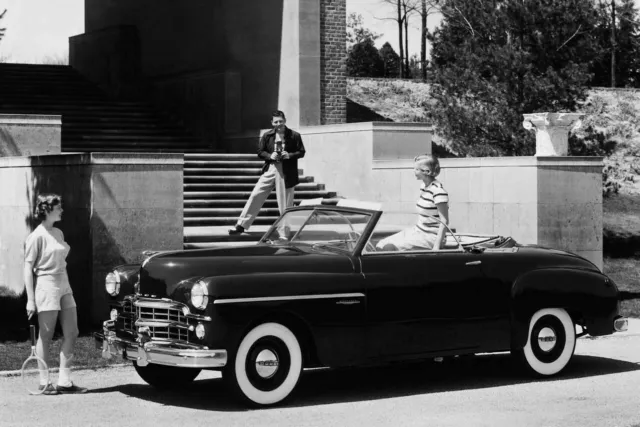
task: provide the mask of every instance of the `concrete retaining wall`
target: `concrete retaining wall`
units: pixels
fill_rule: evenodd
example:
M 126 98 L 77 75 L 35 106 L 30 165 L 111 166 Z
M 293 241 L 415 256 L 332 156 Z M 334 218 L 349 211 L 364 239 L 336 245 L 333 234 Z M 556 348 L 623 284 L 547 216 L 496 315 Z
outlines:
M 0 114 L 0 157 L 21 156 L 29 156 L 49 154 L 56 154 L 61 152 L 61 116 L 57 115 L 35 115 L 13 114 Z
M 85 153 L 27 157 L 0 158 L 0 215 L 0 286 L 19 294 L 24 290 L 22 275 L 25 238 L 37 224 L 32 215 L 37 194 L 51 192 L 59 194 L 63 197 L 64 210 L 63 220 L 56 225 L 62 230 L 71 248 L 67 261 L 70 280 L 78 306 L 79 319 L 84 328 L 96 325 L 108 315 L 104 289 L 104 279 L 107 272 L 117 264 L 141 261 L 140 252 L 146 249 L 172 250 L 183 248 L 183 154 Z

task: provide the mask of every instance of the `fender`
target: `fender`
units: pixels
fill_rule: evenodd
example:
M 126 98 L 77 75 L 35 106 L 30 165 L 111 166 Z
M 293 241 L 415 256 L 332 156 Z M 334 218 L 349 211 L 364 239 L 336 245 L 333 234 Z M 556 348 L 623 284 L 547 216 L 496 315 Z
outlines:
M 516 278 L 511 290 L 512 349 L 519 349 L 524 347 L 527 339 L 529 318 L 538 310 L 544 308 L 563 308 L 567 310 L 574 320 L 585 326 L 589 334 L 593 336 L 609 334 L 613 332 L 613 320 L 618 313 L 618 290 L 614 282 L 600 272 L 571 268 L 545 268 L 527 272 Z
M 366 300 L 364 290 L 364 278 L 358 273 L 279 273 L 247 274 L 207 277 L 202 280 L 208 283 L 211 297 L 207 313 L 213 320 L 211 342 L 207 345 L 236 345 L 245 333 L 261 319 L 276 319 L 280 317 L 298 321 L 288 323 L 301 326 L 295 332 L 305 331 L 299 339 L 308 340 L 321 364 L 329 366 L 344 366 L 362 358 L 365 347 L 365 330 Z M 251 298 L 259 294 L 260 298 Z

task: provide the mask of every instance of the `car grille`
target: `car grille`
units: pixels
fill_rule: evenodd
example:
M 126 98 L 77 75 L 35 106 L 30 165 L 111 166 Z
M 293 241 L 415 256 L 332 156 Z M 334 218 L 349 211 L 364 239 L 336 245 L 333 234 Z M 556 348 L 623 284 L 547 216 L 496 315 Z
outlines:
M 145 321 L 165 321 L 175 323 L 180 323 L 188 327 L 188 320 L 184 313 L 179 309 L 173 308 L 145 307 L 137 307 L 132 299 L 124 299 L 119 319 L 122 323 L 122 329 L 127 332 L 133 335 L 137 335 L 137 329 L 134 323 L 138 320 Z M 150 326 L 149 331 L 151 339 L 166 340 L 177 340 L 189 342 L 189 337 L 188 330 L 183 328 L 172 326 Z

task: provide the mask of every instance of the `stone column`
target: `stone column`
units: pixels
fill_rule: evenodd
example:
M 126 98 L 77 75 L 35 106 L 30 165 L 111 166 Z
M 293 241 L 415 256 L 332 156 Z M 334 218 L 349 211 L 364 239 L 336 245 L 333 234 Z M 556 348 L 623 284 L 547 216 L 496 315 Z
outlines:
M 568 156 L 568 133 L 581 125 L 581 119 L 584 114 L 572 113 L 534 113 L 532 114 L 524 114 L 523 127 L 528 130 L 534 130 L 536 134 L 536 151 L 535 156 Z
M 289 127 L 296 128 L 302 126 L 320 124 L 320 32 L 320 5 L 318 0 L 296 0 L 283 2 L 283 15 L 281 56 L 280 63 L 278 107 L 286 113 Z

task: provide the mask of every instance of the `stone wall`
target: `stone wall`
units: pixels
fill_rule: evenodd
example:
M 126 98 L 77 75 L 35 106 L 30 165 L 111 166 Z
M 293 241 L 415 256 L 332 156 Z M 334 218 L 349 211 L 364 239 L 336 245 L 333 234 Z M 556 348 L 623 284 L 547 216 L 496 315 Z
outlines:
M 67 261 L 70 281 L 78 307 L 79 320 L 83 331 L 95 326 L 108 315 L 104 285 L 104 278 L 109 269 L 119 264 L 141 261 L 140 252 L 146 249 L 170 250 L 183 248 L 183 154 L 84 153 L 44 156 L 0 158 L 0 215 L 3 219 L 0 223 L 0 295 L 21 295 L 25 289 L 22 274 L 24 255 L 24 242 L 27 236 L 39 223 L 32 216 L 37 194 L 52 192 L 63 196 L 64 209 L 63 220 L 55 225 L 62 230 L 71 248 Z
M 568 251 L 586 257 L 602 270 L 602 157 L 543 157 L 530 157 L 476 158 L 441 159 L 442 172 L 438 178 L 449 192 L 450 225 L 461 233 L 497 234 L 514 237 L 519 243 L 534 244 Z M 415 202 L 417 198 L 419 185 L 413 173 L 413 162 L 408 160 L 380 160 L 373 163 L 374 177 L 378 191 L 374 200 L 382 202 L 385 212 L 382 219 L 385 223 L 405 226 L 415 223 Z
M 321 36 L 321 124 L 327 124 L 346 123 L 346 18 L 346 0 L 321 0 L 321 8 L 320 28 Z
M 14 114 L 0 114 L 0 157 L 41 155 L 48 154 L 56 154 L 61 152 L 61 116 L 57 115 L 36 115 Z

